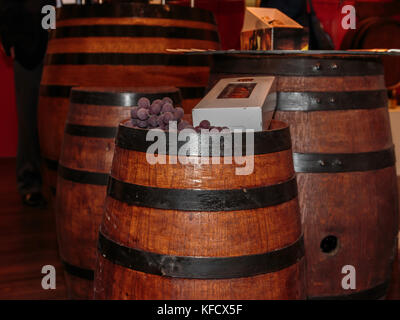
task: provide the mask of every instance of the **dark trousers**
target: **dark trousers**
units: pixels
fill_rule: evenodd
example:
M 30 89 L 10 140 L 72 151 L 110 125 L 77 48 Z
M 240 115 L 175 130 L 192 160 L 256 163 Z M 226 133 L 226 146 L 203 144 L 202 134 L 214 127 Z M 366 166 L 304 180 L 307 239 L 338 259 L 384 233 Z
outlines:
M 20 195 L 35 192 L 40 192 L 42 183 L 40 171 L 40 153 L 37 122 L 37 112 L 39 95 L 39 91 L 43 65 L 41 64 L 33 70 L 28 70 L 23 67 L 14 59 L 14 70 L 16 98 L 18 121 L 18 139 L 17 162 L 17 184 Z

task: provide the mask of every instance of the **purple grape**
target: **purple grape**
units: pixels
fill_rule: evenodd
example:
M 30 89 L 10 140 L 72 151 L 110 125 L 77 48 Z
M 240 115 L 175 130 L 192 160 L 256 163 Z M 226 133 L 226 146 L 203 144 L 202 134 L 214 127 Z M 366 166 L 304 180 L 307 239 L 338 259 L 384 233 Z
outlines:
M 190 126 L 190 125 L 186 120 L 182 120 L 178 125 L 178 130 L 182 130 Z
M 153 102 L 150 108 L 150 114 L 157 115 L 161 112 L 162 107 L 161 103 L 157 103 Z
M 163 105 L 164 104 L 168 103 L 172 105 L 174 104 L 172 99 L 168 97 L 164 97 L 162 100 Z
M 210 133 L 219 133 L 220 131 L 219 127 L 212 127 L 209 129 Z
M 164 113 L 164 118 L 163 120 L 165 124 L 168 124 L 169 122 L 174 120 L 174 116 L 171 112 L 168 112 Z
M 153 104 L 157 103 L 155 104 L 159 104 L 163 105 L 164 104 L 162 100 L 158 99 L 155 100 L 151 103 Z
M 208 120 L 204 120 L 200 122 L 199 126 L 204 129 L 209 129 L 210 127 L 211 126 L 209 121 Z
M 149 123 L 145 120 L 138 120 L 138 122 L 137 126 L 141 128 L 147 128 L 148 124 Z
M 174 116 L 175 121 L 176 120 L 180 120 L 184 115 L 184 111 L 183 108 L 178 107 L 176 108 L 175 108 L 173 112 Z
M 132 119 L 126 122 L 127 127 L 128 126 L 135 127 L 137 124 L 137 119 Z
M 139 109 L 138 107 L 133 107 L 131 111 L 131 118 L 133 119 L 137 119 L 138 117 L 137 118 L 137 113 Z
M 144 108 L 140 108 L 137 112 L 137 115 L 138 119 L 143 120 L 147 120 L 149 116 L 149 112 L 148 110 Z
M 150 102 L 148 98 L 144 97 L 143 97 L 138 100 L 138 106 L 139 108 L 143 108 L 148 109 L 150 106 Z
M 195 128 L 194 126 L 194 130 L 198 133 L 200 133 L 202 128 L 200 126 L 196 126 Z
M 161 127 L 163 124 L 164 126 L 164 115 L 162 114 L 163 115 L 159 115 L 157 119 L 157 124 Z
M 157 127 L 158 125 L 158 116 L 156 115 L 152 115 L 148 120 L 148 125 L 153 128 Z
M 164 113 L 171 112 L 171 114 L 174 110 L 174 109 L 173 105 L 169 103 L 165 103 L 162 107 L 162 108 L 161 112 Z

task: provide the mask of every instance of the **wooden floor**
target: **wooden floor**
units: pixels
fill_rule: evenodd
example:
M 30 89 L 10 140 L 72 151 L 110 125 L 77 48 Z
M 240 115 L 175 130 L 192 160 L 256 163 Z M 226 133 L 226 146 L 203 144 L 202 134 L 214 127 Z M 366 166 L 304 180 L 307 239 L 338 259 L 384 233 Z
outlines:
M 15 159 L 0 159 L 0 279 L 0 299 L 66 299 L 66 291 L 62 267 L 58 255 L 54 215 L 51 210 L 35 209 L 28 208 L 22 205 L 20 196 L 17 192 L 15 178 Z M 44 290 L 41 285 L 42 277 L 41 268 L 46 265 L 53 265 L 56 269 L 56 290 Z
M 0 159 L 0 236 L 0 299 L 66 299 L 66 290 L 61 263 L 58 257 L 54 213 L 50 210 L 32 209 L 22 206 L 20 197 L 17 193 L 15 179 L 15 159 Z M 42 277 L 41 270 L 44 265 L 53 265 L 56 269 L 57 281 L 55 290 L 44 290 L 41 285 Z M 389 295 L 389 299 L 400 299 L 400 266 L 397 262 Z

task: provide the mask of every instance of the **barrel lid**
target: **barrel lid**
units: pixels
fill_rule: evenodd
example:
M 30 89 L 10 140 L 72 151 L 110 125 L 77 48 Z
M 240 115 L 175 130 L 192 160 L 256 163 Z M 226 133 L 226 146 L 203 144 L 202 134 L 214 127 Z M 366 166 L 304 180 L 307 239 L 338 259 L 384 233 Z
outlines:
M 231 50 L 227 51 L 217 51 L 213 52 L 209 51 L 199 52 L 197 56 L 212 56 L 211 66 L 212 66 L 211 74 L 259 75 L 291 76 L 306 77 L 332 77 L 355 76 L 381 76 L 384 72 L 382 63 L 380 56 L 385 52 L 367 51 L 313 51 L 291 50 L 261 51 L 238 51 Z M 395 51 L 386 54 L 396 54 L 400 55 L 400 51 Z M 191 55 L 195 56 L 195 53 L 187 53 L 189 57 Z
M 133 18 L 137 17 L 142 18 L 156 18 L 182 20 L 197 21 L 216 25 L 213 13 L 204 9 L 187 7 L 178 5 L 166 5 L 150 4 L 139 2 L 125 2 L 84 5 L 65 5 L 57 10 L 57 21 L 72 19 L 85 18 L 108 18 L 121 18 L 126 17 Z
M 351 58 L 358 57 L 369 57 L 392 56 L 400 56 L 400 49 L 369 49 L 367 50 L 273 50 L 267 51 L 245 50 L 220 50 L 214 51 L 210 50 L 204 51 L 188 51 L 182 50 L 183 53 L 189 55 L 210 55 L 214 56 L 223 55 L 228 55 L 257 56 L 272 56 L 270 57 L 278 56 L 295 57 L 324 58 L 341 57 L 345 58 L 347 57 Z
M 238 133 L 231 132 L 227 133 L 219 133 L 220 136 L 228 139 L 220 139 L 220 144 L 209 144 L 210 149 L 207 154 L 201 144 L 205 142 L 204 137 L 200 138 L 200 136 L 205 134 L 193 131 L 185 133 L 185 141 L 174 141 L 170 142 L 168 137 L 168 131 L 158 131 L 166 133 L 166 141 L 165 153 L 169 155 L 177 155 L 183 145 L 188 150 L 190 156 L 206 156 L 217 155 L 224 156 L 225 150 L 225 143 L 232 143 L 231 148 L 227 149 L 231 152 L 235 150 L 237 141 L 241 144 L 240 154 L 245 155 L 258 155 L 278 152 L 291 149 L 291 141 L 289 127 L 287 123 L 272 119 L 270 129 L 258 132 L 254 132 L 254 142 L 248 145 L 249 136 L 245 131 Z M 129 125 L 129 119 L 120 123 L 116 140 L 116 145 L 121 148 L 141 152 L 147 152 L 150 146 L 154 144 L 154 139 L 146 139 L 150 130 L 133 127 Z M 211 138 L 213 133 L 206 134 Z M 241 135 L 241 140 L 237 138 L 240 138 L 236 135 Z M 158 150 L 159 155 L 163 152 Z M 253 150 L 248 149 L 248 147 L 253 148 Z
M 182 100 L 181 93 L 178 88 L 169 86 L 162 86 L 158 87 L 73 87 L 71 93 L 71 103 L 80 104 L 102 105 L 109 106 L 125 106 L 127 107 L 136 106 L 140 98 L 145 97 L 152 101 L 157 99 L 161 99 L 165 97 L 170 97 L 173 101 L 175 105 L 182 105 Z

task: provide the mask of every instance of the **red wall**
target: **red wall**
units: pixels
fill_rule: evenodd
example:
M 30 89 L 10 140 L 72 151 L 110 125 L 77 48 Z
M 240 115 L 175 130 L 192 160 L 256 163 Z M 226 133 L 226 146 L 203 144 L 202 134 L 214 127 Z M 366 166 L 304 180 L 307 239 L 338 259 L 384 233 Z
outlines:
M 245 0 L 195 0 L 195 7 L 205 9 L 213 12 L 218 26 L 220 36 L 221 46 L 223 50 L 234 49 L 240 49 L 240 35 L 243 24 L 245 5 Z M 190 6 L 191 0 L 169 0 L 168 4 L 176 4 L 186 6 Z
M 0 157 L 16 157 L 17 141 L 17 117 L 15 103 L 14 81 L 13 74 L 12 61 L 5 56 L 1 50 L 0 53 L 0 108 L 1 112 L 0 121 Z

